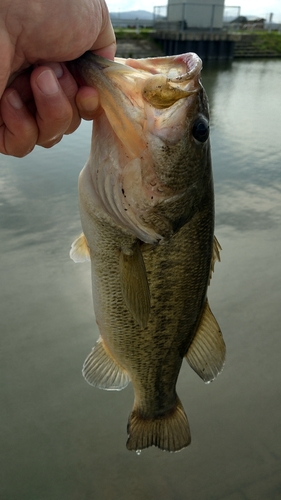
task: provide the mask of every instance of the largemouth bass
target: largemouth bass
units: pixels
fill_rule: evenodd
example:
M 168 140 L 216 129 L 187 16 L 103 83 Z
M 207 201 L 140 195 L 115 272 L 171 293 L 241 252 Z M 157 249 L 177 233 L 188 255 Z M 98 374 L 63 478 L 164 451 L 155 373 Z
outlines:
M 70 65 L 79 82 L 98 88 L 103 111 L 94 122 L 90 157 L 79 177 L 80 210 L 83 233 L 72 245 L 71 256 L 74 261 L 91 260 L 94 308 L 100 335 L 96 345 L 87 358 L 83 368 L 83 376 L 91 385 L 108 390 L 121 390 L 132 380 L 135 397 L 134 404 L 128 423 L 128 450 L 139 450 L 154 445 L 163 450 L 178 451 L 190 444 L 190 431 L 186 415 L 176 391 L 176 383 L 184 357 L 205 382 L 211 382 L 222 369 L 225 358 L 225 346 L 219 326 L 210 309 L 207 299 L 207 290 L 215 261 L 219 259 L 219 245 L 214 236 L 214 198 L 210 151 L 207 97 L 200 81 L 201 61 L 196 54 L 191 53 L 170 57 L 135 60 L 131 59 L 111 61 L 87 53 Z

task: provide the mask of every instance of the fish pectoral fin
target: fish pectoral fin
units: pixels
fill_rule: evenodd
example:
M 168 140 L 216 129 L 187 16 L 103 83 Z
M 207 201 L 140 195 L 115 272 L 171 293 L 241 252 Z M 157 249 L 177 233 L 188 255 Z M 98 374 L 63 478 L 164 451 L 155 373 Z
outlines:
M 89 384 L 99 388 L 107 390 L 121 390 L 129 384 L 130 380 L 129 376 L 127 373 L 114 359 L 105 349 L 101 336 L 95 346 L 84 362 L 82 373 L 84 377 Z
M 210 308 L 207 299 L 206 302 L 205 307 L 195 336 L 185 356 L 189 364 L 198 375 L 203 379 L 205 383 L 208 383 L 215 379 L 218 374 L 222 371 L 224 365 L 226 349 L 220 328 Z
M 90 261 L 90 253 L 87 241 L 85 236 L 83 232 L 79 237 L 75 239 L 71 246 L 70 253 L 70 257 L 75 263 L 79 263 L 87 261 Z
M 140 242 L 138 241 L 132 248 L 130 252 L 125 253 L 122 249 L 120 253 L 120 276 L 121 288 L 124 301 L 128 309 L 137 323 L 143 328 L 147 327 L 150 311 L 150 294 L 145 265 L 140 247 Z

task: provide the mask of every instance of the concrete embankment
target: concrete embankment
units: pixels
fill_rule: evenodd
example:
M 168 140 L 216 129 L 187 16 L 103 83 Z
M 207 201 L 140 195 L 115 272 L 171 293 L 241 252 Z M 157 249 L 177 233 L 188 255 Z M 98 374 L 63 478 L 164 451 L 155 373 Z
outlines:
M 145 36 L 135 34 L 133 38 L 132 36 L 124 37 L 125 36 L 119 37 L 117 33 L 117 51 L 116 56 L 126 58 L 143 58 L 150 57 L 165 56 L 165 54 L 159 45 L 155 42 L 151 36 Z
M 252 34 L 244 34 L 239 37 L 241 38 L 237 40 L 234 47 L 234 58 L 254 58 L 265 57 L 263 58 L 281 57 L 281 34 L 277 33 L 266 33 Z
M 171 42 L 171 33 L 164 44 L 163 39 L 157 42 L 154 38 L 158 36 L 155 32 L 150 34 L 134 33 L 127 33 L 120 35 L 116 32 L 117 38 L 117 56 L 126 58 L 130 57 L 135 58 L 166 56 L 172 49 L 173 54 L 184 52 L 193 51 L 197 52 L 202 59 L 221 59 L 267 57 L 281 57 L 281 34 L 275 33 L 245 34 L 234 34 L 229 41 L 232 46 L 230 51 L 226 52 L 219 49 L 213 49 L 218 44 L 223 43 L 216 40 L 218 35 L 213 35 L 214 40 L 205 40 L 207 35 L 202 36 L 201 45 L 198 41 L 199 33 L 194 34 L 194 41 L 192 46 L 192 33 L 182 33 L 178 32 L 175 40 Z M 207 51 L 205 46 L 207 42 L 213 45 Z M 165 43 L 170 45 L 169 50 L 165 50 Z M 222 39 L 227 35 L 219 35 Z

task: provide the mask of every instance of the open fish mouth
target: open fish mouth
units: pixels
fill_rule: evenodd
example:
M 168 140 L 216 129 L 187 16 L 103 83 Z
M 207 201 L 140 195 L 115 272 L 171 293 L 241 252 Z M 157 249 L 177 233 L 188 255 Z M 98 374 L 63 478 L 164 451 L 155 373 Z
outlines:
M 144 59 L 130 59 L 115 58 L 115 61 L 111 61 L 88 52 L 79 58 L 69 63 L 69 67 L 78 82 L 83 85 L 93 86 L 99 90 L 101 106 L 104 110 L 112 127 L 120 140 L 133 154 L 138 155 L 144 147 L 143 132 L 143 127 L 147 118 L 146 103 L 156 110 L 168 111 L 165 116 L 166 121 L 175 110 L 168 110 L 180 100 L 187 98 L 201 89 L 200 77 L 202 66 L 202 60 L 194 53 L 189 53 L 176 56 Z M 130 131 L 130 137 L 128 142 L 128 127 Z
M 196 77 L 200 77 L 202 66 L 202 61 L 194 52 L 173 57 L 157 58 L 150 59 L 151 63 L 142 63 L 143 59 L 138 60 L 128 59 L 126 63 L 129 66 L 139 70 L 149 71 L 152 76 L 146 80 L 142 93 L 144 99 L 157 109 L 161 109 L 170 107 L 178 100 L 186 97 L 195 92 L 199 89 Z
M 151 104 L 158 109 L 170 107 L 178 100 L 186 97 L 199 89 L 198 82 L 201 72 L 202 66 L 202 62 L 198 55 L 194 53 L 180 54 L 182 55 L 167 57 L 158 57 L 146 59 L 130 59 L 116 58 L 113 62 L 89 52 L 69 63 L 69 67 L 79 83 L 85 85 L 95 85 L 98 89 L 104 82 L 101 72 L 109 79 L 117 84 L 119 78 L 126 79 L 132 82 L 132 80 L 141 80 L 144 82 L 142 86 L 142 96 Z

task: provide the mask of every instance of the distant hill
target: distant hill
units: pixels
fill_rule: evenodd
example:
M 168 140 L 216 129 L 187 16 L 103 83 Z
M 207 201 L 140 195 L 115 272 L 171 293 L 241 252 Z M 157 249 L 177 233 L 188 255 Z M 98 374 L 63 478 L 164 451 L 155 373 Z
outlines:
M 232 22 L 237 16 L 224 16 L 223 18 L 223 22 L 228 23 Z
M 114 12 L 110 12 L 110 15 L 111 19 L 123 19 L 130 20 L 128 19 L 136 20 L 134 19 L 147 20 L 153 20 L 153 13 L 150 12 L 145 10 L 136 10 L 134 11 Z

